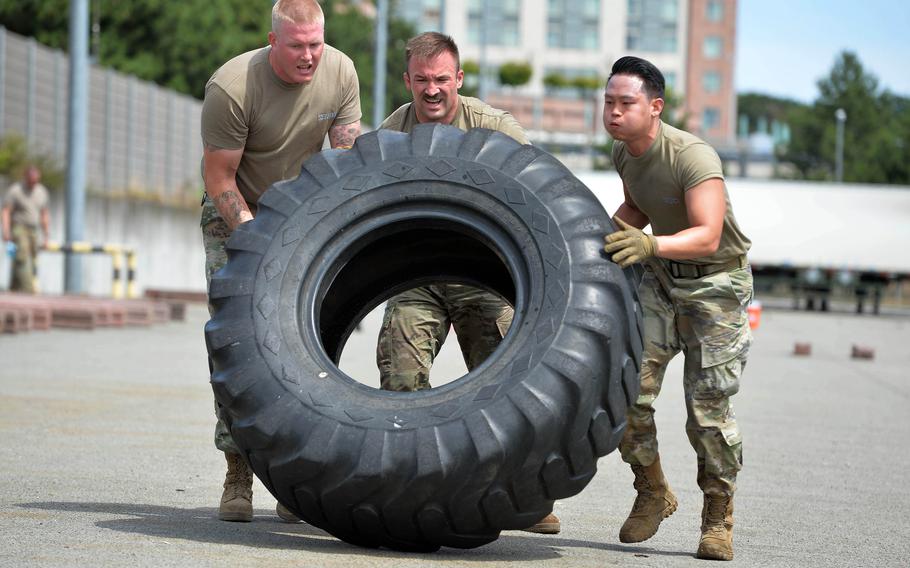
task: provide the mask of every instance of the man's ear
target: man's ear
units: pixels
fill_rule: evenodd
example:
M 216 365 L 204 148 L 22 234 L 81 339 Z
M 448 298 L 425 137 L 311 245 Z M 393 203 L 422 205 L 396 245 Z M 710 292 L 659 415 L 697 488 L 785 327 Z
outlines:
M 662 112 L 664 107 L 665 102 L 663 98 L 658 97 L 653 99 L 652 99 L 650 103 L 651 107 L 651 116 L 655 117 L 659 116 Z
M 275 48 L 277 41 L 277 36 L 275 32 L 271 30 L 268 34 L 268 41 L 271 47 Z
M 403 77 L 406 89 L 409 91 L 411 90 L 410 79 L 409 74 L 407 71 L 403 73 Z
M 464 76 L 464 71 L 461 69 L 459 69 L 456 74 L 456 89 L 460 89 L 462 87 Z

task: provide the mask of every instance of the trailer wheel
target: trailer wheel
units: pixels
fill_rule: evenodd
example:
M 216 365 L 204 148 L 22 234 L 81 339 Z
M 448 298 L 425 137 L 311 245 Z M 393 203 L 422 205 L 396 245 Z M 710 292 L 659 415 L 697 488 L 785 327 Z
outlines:
M 213 367 L 212 386 L 235 438 L 255 472 L 277 499 L 307 522 L 349 542 L 364 546 L 426 551 L 442 546 L 472 548 L 495 540 L 501 530 L 528 527 L 551 511 L 554 500 L 578 494 L 595 475 L 597 458 L 615 450 L 625 428 L 626 407 L 637 397 L 641 351 L 640 318 L 633 272 L 625 273 L 602 253 L 602 236 L 615 228 L 592 193 L 548 153 L 483 128 L 464 132 L 450 126 L 420 125 L 410 135 L 381 130 L 361 136 L 351 151 L 327 150 L 310 158 L 297 179 L 276 184 L 261 197 L 256 218 L 235 230 L 227 245 L 230 260 L 212 279 L 210 292 L 214 313 L 204 332 Z M 386 392 L 363 385 L 342 373 L 337 365 L 346 340 L 362 316 L 395 293 L 435 281 L 464 282 L 494 291 L 513 303 L 516 315 L 507 336 L 489 359 L 464 377 L 439 388 L 409 393 Z

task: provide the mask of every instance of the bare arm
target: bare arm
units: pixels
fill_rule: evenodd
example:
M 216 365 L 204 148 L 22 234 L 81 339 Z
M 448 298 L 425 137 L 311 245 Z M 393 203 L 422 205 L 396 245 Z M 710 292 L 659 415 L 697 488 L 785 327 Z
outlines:
M 4 241 L 8 241 L 11 240 L 11 206 L 4 206 L 1 213 L 0 211 L 0 216 L 2 216 L 2 236 Z
M 43 234 L 43 240 L 42 247 L 46 246 L 46 244 L 49 239 L 49 232 L 50 220 L 49 209 L 46 207 L 41 210 L 40 218 L 40 222 Z
M 243 148 L 227 150 L 217 148 L 207 144 L 204 147 L 204 181 L 207 194 L 214 204 L 219 213 L 232 230 L 242 223 L 252 220 L 253 216 L 237 185 L 236 174 L 243 152 Z
M 333 125 L 329 131 L 329 138 L 331 147 L 334 148 L 348 149 L 352 147 L 356 138 L 361 134 L 361 124 L 359 120 L 352 123 L 341 125 Z
M 685 201 L 690 227 L 673 235 L 657 236 L 658 252 L 659 257 L 677 260 L 683 260 L 709 256 L 718 250 L 726 208 L 726 200 L 723 180 L 714 178 L 700 183 L 685 193 Z
M 617 210 L 614 215 L 631 225 L 640 229 L 648 225 L 650 220 L 634 203 L 625 184 L 623 184 L 624 197 L 624 201 Z

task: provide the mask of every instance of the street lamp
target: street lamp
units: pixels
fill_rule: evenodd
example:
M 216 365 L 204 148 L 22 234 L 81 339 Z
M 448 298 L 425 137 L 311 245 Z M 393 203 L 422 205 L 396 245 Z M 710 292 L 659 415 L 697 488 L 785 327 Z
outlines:
M 836 182 L 843 182 L 843 162 L 844 140 L 844 128 L 847 117 L 846 111 L 842 108 L 838 108 L 835 112 L 835 117 L 837 122 L 836 139 L 835 174 L 835 178 Z

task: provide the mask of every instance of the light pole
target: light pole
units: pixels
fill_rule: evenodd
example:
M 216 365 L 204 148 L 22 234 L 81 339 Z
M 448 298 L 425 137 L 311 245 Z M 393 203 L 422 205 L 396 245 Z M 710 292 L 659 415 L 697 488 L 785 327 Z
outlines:
M 88 0 L 75 0 L 70 3 L 69 26 L 69 54 L 70 58 L 69 81 L 68 137 L 66 183 L 66 215 L 65 234 L 67 243 L 79 242 L 84 238 L 85 204 L 86 151 L 88 102 L 88 39 L 89 17 Z M 69 251 L 65 257 L 65 292 L 70 293 L 80 293 L 82 284 L 81 262 L 79 256 Z
M 374 69 L 373 116 L 373 128 L 378 129 L 385 115 L 386 75 L 386 68 L 388 33 L 388 16 L 389 4 L 388 0 L 378 0 L 377 5 L 376 36 Z
M 837 122 L 836 139 L 835 174 L 835 180 L 839 183 L 843 181 L 843 163 L 844 141 L 844 130 L 847 114 L 843 108 L 838 108 L 835 112 L 835 117 Z
M 480 39 L 479 73 L 478 92 L 478 97 L 481 100 L 486 100 L 488 86 L 487 83 L 487 76 L 489 72 L 489 64 L 487 59 L 488 31 L 488 21 L 490 13 L 489 6 L 489 0 L 480 0 L 481 6 Z

